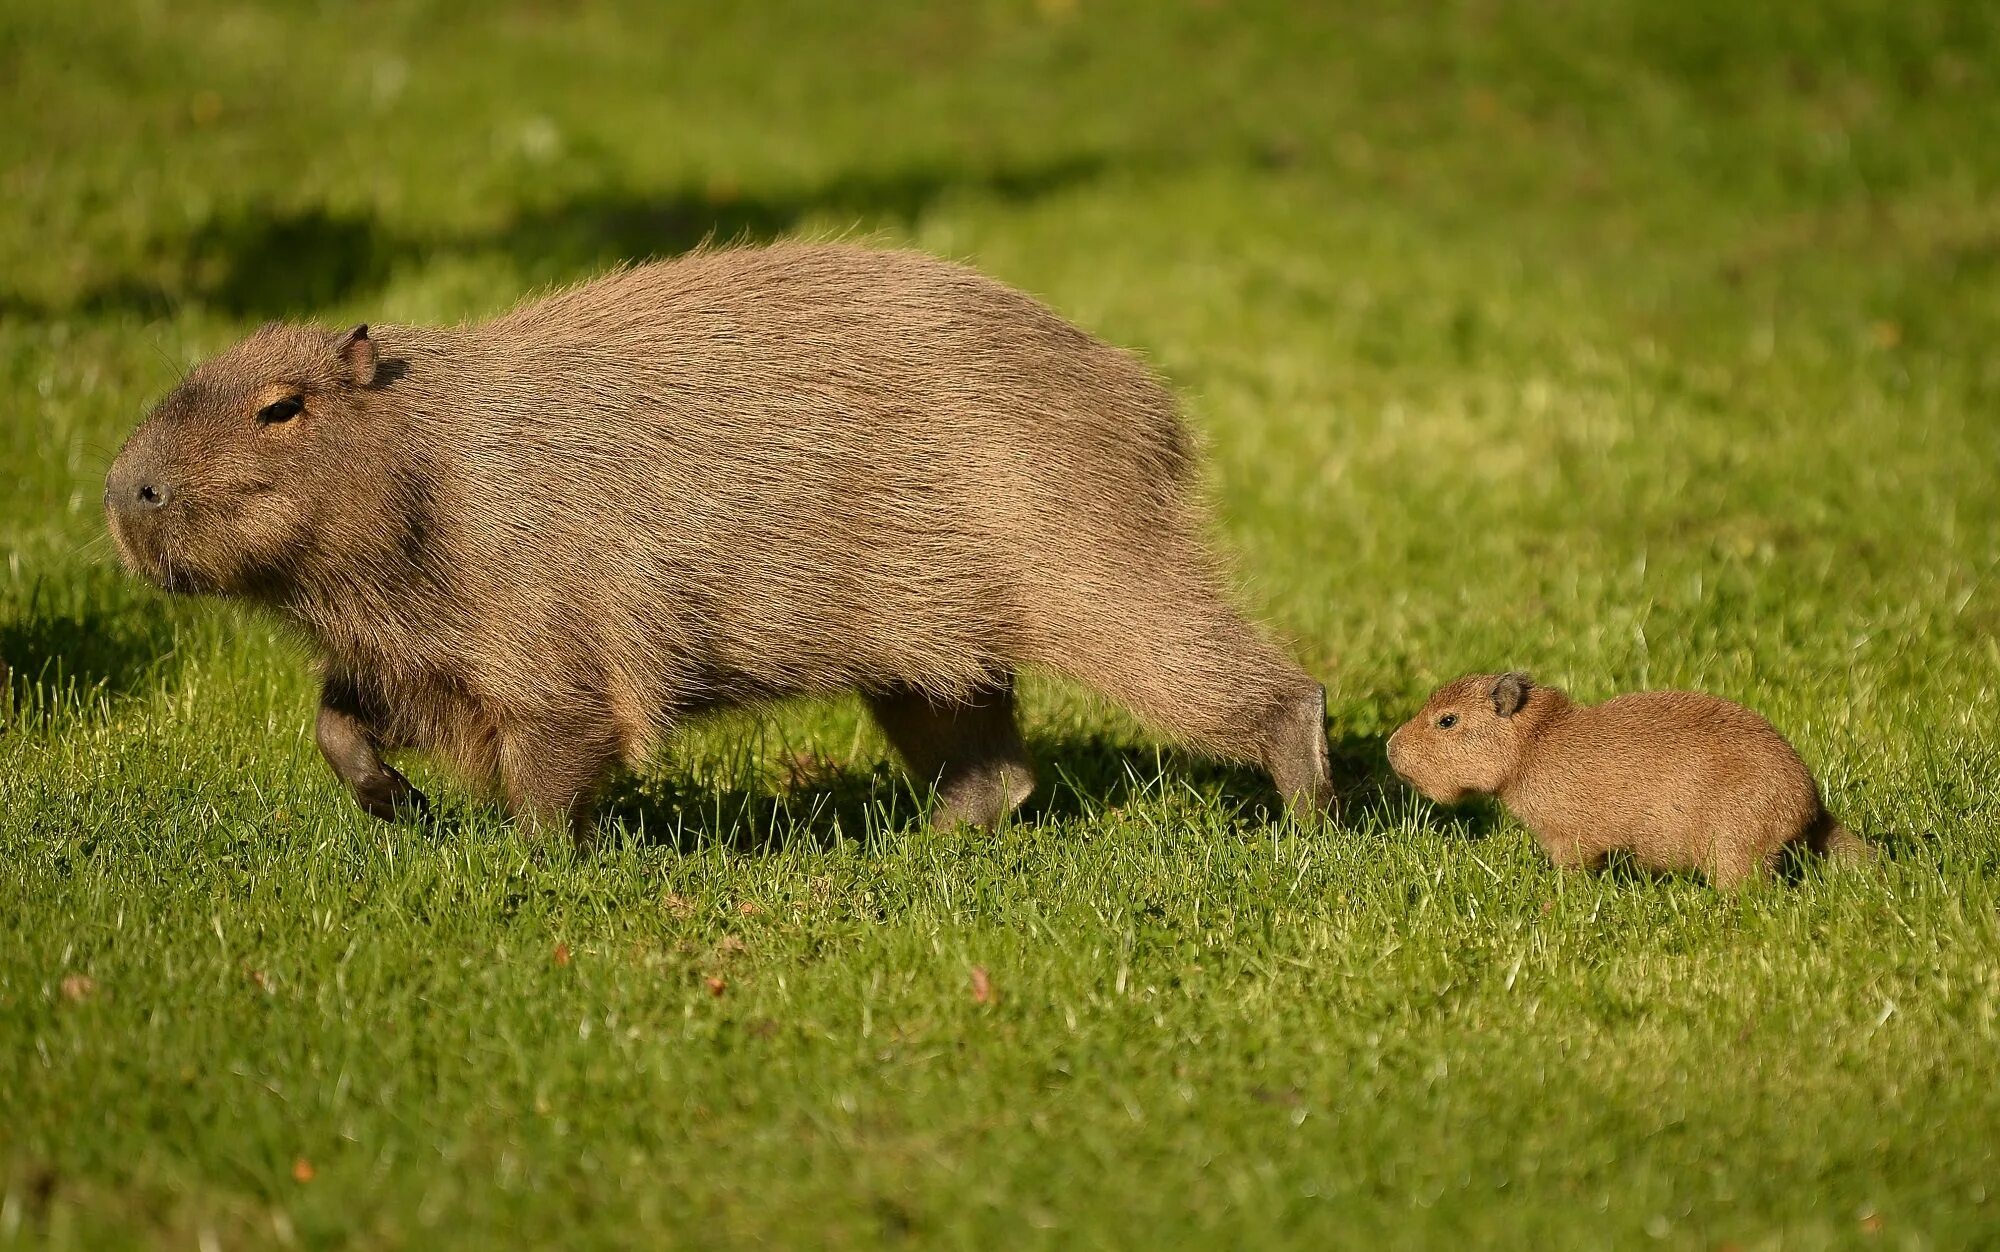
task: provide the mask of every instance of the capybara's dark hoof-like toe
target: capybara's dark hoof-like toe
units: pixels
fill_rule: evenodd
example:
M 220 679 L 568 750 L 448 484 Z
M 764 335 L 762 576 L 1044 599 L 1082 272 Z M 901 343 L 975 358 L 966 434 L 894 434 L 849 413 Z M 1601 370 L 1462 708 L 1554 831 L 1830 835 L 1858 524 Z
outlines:
M 397 773 L 393 778 L 363 789 L 357 789 L 356 798 L 361 808 L 370 815 L 384 821 L 419 820 L 427 819 L 430 813 L 430 803 L 425 795 Z

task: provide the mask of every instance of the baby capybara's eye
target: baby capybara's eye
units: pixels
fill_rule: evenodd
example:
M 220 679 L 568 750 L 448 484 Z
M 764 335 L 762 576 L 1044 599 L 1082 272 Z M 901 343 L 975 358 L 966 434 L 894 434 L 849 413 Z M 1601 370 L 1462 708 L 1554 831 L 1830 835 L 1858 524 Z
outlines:
M 302 398 L 291 396 L 264 406 L 256 415 L 259 422 L 265 426 L 289 421 L 303 410 Z
M 1454 713 L 1442 715 L 1437 722 L 1438 729 L 1450 729 L 1458 723 L 1459 719 L 1458 715 Z

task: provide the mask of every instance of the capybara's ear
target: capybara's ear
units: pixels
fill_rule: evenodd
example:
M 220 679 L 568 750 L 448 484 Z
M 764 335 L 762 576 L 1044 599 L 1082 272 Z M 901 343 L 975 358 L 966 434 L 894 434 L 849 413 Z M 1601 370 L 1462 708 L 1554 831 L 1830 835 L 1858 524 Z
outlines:
M 1503 718 L 1513 717 L 1525 705 L 1532 689 L 1532 682 L 1528 674 L 1516 671 L 1503 674 L 1496 680 L 1490 693 L 1496 713 Z
M 360 324 L 343 334 L 334 342 L 334 353 L 346 371 L 351 382 L 356 386 L 367 387 L 373 383 L 377 371 L 378 355 L 375 343 L 369 338 L 367 324 Z

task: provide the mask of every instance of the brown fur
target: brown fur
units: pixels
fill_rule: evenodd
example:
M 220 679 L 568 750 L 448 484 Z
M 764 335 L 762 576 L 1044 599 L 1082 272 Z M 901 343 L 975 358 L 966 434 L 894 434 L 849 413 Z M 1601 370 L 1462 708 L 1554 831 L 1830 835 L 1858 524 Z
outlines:
M 1701 693 L 1657 691 L 1628 694 L 1596 706 L 1577 706 L 1559 689 L 1537 686 L 1523 674 L 1467 676 L 1441 688 L 1389 739 L 1389 759 L 1397 773 L 1433 801 L 1452 805 L 1474 795 L 1497 796 L 1531 831 L 1558 866 L 1600 869 L 1609 853 L 1622 850 L 1650 871 L 1701 870 L 1716 886 L 1727 887 L 1774 871 L 1786 847 L 1797 846 L 1844 861 L 1865 859 L 1869 848 L 1824 810 L 1815 780 L 1790 744 L 1762 717 L 1736 704 Z
M 368 811 L 386 815 L 422 800 L 379 753 L 405 747 L 440 753 L 473 779 L 497 780 L 517 812 L 583 821 L 609 767 L 642 759 L 685 716 L 784 695 L 860 690 L 910 766 L 942 796 L 940 819 L 997 822 L 1031 790 L 1032 771 L 1014 723 L 1012 681 L 1018 666 L 1037 663 L 1094 686 L 1193 747 L 1265 766 L 1301 813 L 1330 801 L 1321 689 L 1230 609 L 1202 539 L 1190 444 L 1170 397 L 1145 369 L 1008 287 L 924 255 L 834 245 L 710 251 L 615 272 L 475 326 L 358 328 L 343 335 L 274 324 L 194 371 L 130 438 L 107 478 L 107 512 L 127 565 L 170 589 L 247 597 L 298 622 L 324 656 L 319 746 Z

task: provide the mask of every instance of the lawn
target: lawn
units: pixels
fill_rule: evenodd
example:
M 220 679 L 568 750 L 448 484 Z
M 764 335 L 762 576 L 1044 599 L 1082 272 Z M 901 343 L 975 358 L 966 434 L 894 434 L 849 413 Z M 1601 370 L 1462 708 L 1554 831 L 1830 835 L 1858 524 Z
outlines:
M 0 1246 L 1106 1246 L 1965 1247 L 2000 1241 L 2000 7 L 1976 2 L 1247 4 L 1000 0 L 948 5 L 254 4 L 0 0 L 0 646 L 12 673 L 0 743 Z M 185 367 L 273 317 L 400 322 L 474 318 L 619 261 L 724 240 L 841 234 L 971 261 L 1153 363 L 1185 400 L 1245 600 L 1326 684 L 1345 811 L 1325 830 L 1287 825 L 1260 778 L 1161 748 L 1116 708 L 1047 678 L 1026 686 L 1027 727 L 1046 785 L 1002 832 L 935 832 L 853 700 L 705 722 L 611 796 L 597 852 L 527 842 L 483 801 L 413 760 L 450 831 L 376 823 L 353 808 L 313 750 L 307 658 L 272 622 L 218 603 L 166 599 L 119 573 L 98 512 L 103 470 L 127 430 Z M 1504 814 L 1431 809 L 1388 775 L 1380 740 L 1440 680 L 1517 666 L 1590 700 L 1641 687 L 1694 686 L 1752 704 L 1794 738 L 1841 816 L 1888 851 L 1880 868 L 1721 895 L 1692 879 L 1563 878 Z

